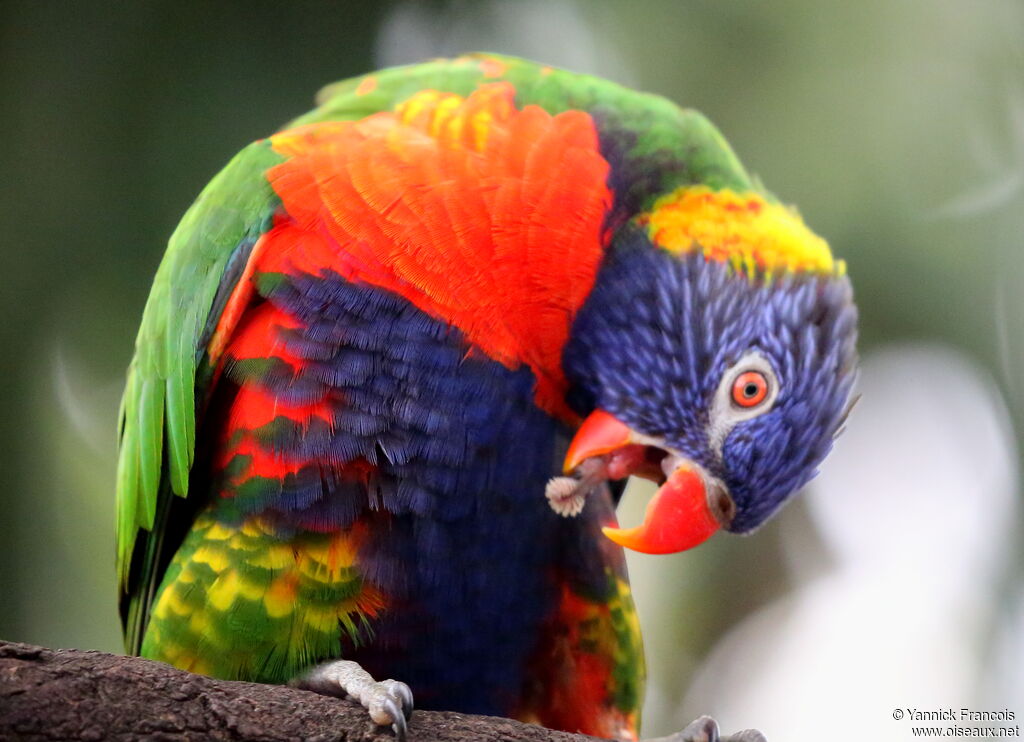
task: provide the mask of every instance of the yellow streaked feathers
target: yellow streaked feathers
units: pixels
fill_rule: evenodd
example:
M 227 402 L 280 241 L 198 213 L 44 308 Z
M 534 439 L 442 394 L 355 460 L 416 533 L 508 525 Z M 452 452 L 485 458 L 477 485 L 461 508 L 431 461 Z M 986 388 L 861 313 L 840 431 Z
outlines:
M 343 632 L 358 644 L 369 634 L 367 619 L 377 615 L 386 604 L 378 590 L 364 583 L 354 567 L 364 530 L 358 525 L 345 532 L 330 534 L 305 533 L 291 541 L 275 541 L 267 536 L 272 525 L 255 516 L 235 525 L 216 520 L 208 510 L 197 517 L 196 524 L 175 557 L 155 603 L 142 655 L 194 671 L 224 677 L 250 677 L 258 670 L 278 679 L 291 677 L 308 664 L 310 657 L 336 652 Z M 261 670 L 252 666 L 253 642 L 258 642 L 275 661 Z M 186 655 L 185 647 L 202 647 L 202 657 Z

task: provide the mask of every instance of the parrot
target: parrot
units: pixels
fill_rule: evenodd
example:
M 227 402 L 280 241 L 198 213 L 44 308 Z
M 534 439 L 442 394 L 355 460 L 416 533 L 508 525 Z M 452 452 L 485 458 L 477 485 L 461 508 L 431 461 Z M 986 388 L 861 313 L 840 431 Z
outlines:
M 122 622 L 128 652 L 216 678 L 285 684 L 356 698 L 375 722 L 404 737 L 412 707 L 503 716 L 607 739 L 637 739 L 644 686 L 644 654 L 623 552 L 672 553 L 695 547 L 719 531 L 746 534 L 759 527 L 816 474 L 847 418 L 856 374 L 857 312 L 845 264 L 799 215 L 748 173 L 718 129 L 699 112 L 606 80 L 512 57 L 482 53 L 380 70 L 324 88 L 313 111 L 243 148 L 203 190 L 171 236 L 144 310 L 121 406 L 116 492 L 117 564 Z M 650 478 L 659 486 L 639 526 L 620 528 L 614 511 L 628 477 Z

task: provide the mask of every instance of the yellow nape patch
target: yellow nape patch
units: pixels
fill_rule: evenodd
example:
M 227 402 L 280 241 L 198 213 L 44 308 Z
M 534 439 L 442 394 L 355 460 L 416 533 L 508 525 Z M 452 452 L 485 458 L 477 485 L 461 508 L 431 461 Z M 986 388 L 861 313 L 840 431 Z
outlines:
M 783 205 L 769 202 L 757 193 L 736 193 L 728 189 L 715 191 L 705 186 L 683 187 L 658 200 L 651 212 L 638 218 L 656 244 L 676 255 L 699 250 L 710 260 L 729 263 L 736 271 L 750 276 L 760 273 L 770 275 L 783 271 L 840 274 L 846 272 L 844 263 L 834 259 L 826 242 L 808 229 L 797 213 Z

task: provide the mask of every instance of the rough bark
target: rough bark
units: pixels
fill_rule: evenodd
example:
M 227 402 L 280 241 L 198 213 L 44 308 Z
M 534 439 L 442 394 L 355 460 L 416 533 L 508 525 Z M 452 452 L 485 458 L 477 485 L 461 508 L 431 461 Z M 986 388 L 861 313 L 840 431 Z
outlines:
M 394 742 L 390 730 L 373 725 L 364 711 L 351 700 L 326 697 L 293 688 L 212 679 L 177 670 L 163 663 L 90 651 L 58 650 L 0 641 L 0 739 L 41 740 L 337 740 Z M 549 730 L 504 719 L 443 712 L 416 711 L 411 719 L 408 742 L 429 742 L 445 740 L 513 740 L 527 742 L 582 742 L 593 738 Z

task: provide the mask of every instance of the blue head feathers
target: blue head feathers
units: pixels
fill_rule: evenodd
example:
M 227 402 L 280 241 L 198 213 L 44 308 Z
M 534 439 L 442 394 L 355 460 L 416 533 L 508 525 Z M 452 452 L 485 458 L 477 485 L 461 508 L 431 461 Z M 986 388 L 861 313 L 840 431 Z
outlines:
M 728 262 L 711 259 L 699 250 L 675 254 L 655 246 L 645 231 L 626 228 L 615 238 L 589 300 L 576 319 L 563 361 L 572 386 L 570 401 L 584 415 L 597 407 L 696 464 L 725 485 L 736 508 L 728 529 L 744 533 L 759 526 L 816 473 L 845 417 L 855 374 L 856 312 L 848 279 L 841 273 L 740 271 Z M 738 375 L 752 367 L 767 380 L 769 397 L 755 411 L 748 411 L 730 398 Z

